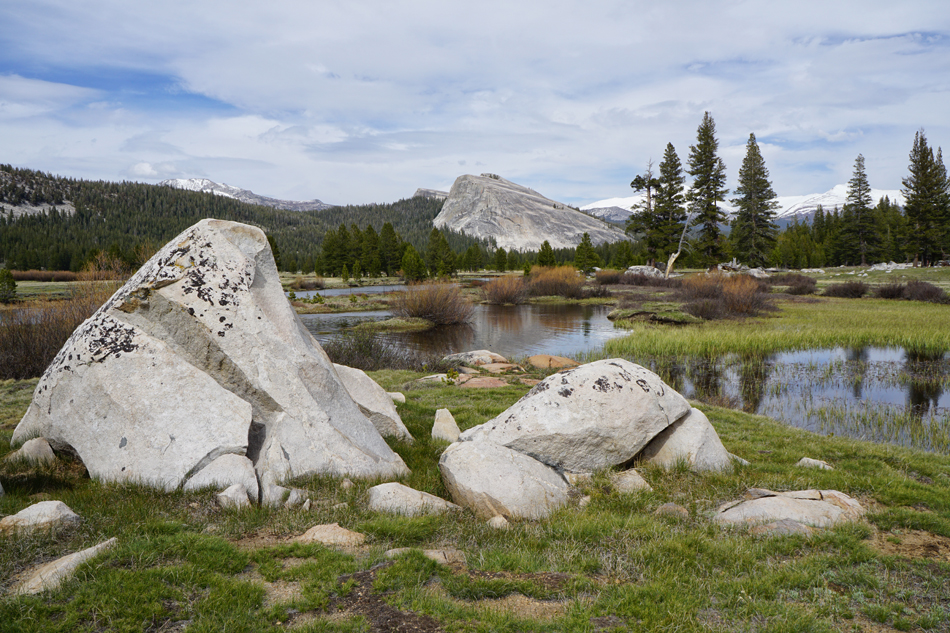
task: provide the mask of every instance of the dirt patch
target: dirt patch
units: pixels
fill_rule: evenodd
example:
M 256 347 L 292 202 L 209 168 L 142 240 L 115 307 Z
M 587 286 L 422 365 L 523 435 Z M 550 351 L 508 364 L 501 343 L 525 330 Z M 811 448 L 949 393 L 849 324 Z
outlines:
M 442 631 L 438 622 L 431 617 L 410 612 L 403 612 L 388 604 L 383 599 L 383 594 L 373 592 L 374 570 L 368 570 L 341 577 L 340 582 L 352 580 L 357 583 L 346 596 L 340 596 L 332 599 L 328 609 L 335 619 L 357 616 L 363 616 L 371 626 L 370 630 L 374 633 L 406 632 L 423 633 Z
M 873 535 L 871 541 L 873 548 L 884 555 L 897 556 L 912 559 L 921 559 L 931 561 L 941 561 L 950 563 L 950 538 L 944 537 L 920 530 L 902 530 L 898 533 L 888 532 L 878 532 Z

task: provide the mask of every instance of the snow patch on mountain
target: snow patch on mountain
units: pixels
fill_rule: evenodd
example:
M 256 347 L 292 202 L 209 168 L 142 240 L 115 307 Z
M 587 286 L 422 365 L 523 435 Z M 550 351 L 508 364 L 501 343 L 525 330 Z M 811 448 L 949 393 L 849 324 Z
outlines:
M 232 198 L 246 203 L 265 206 L 294 211 L 304 211 L 328 209 L 333 206 L 316 199 L 308 201 L 292 201 L 276 199 L 256 194 L 251 191 L 225 184 L 219 183 L 203 178 L 193 178 L 189 179 L 171 179 L 162 181 L 157 184 L 184 190 L 208 193 Z

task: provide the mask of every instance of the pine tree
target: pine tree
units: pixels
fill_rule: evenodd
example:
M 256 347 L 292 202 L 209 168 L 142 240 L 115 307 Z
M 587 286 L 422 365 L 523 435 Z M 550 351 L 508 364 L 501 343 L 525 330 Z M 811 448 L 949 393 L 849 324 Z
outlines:
M 585 274 L 590 273 L 594 268 L 599 266 L 601 262 L 599 255 L 594 250 L 589 234 L 585 232 L 580 243 L 576 248 L 575 255 L 575 267 Z
M 557 265 L 556 257 L 552 248 L 548 240 L 544 240 L 538 253 L 537 262 L 538 265 L 544 267 L 553 267 Z
M 636 192 L 645 192 L 644 201 L 638 205 L 639 209 L 634 208 L 634 213 L 628 220 L 625 230 L 630 234 L 642 234 L 641 241 L 647 252 L 650 259 L 654 261 L 662 255 L 658 251 L 665 246 L 663 238 L 663 224 L 662 217 L 655 212 L 654 203 L 654 196 L 658 192 L 660 185 L 659 179 L 654 177 L 651 158 L 644 174 L 636 176 L 630 185 Z
M 905 202 L 904 209 L 910 225 L 910 242 L 913 247 L 914 261 L 925 265 L 939 258 L 944 253 L 944 242 L 949 231 L 948 222 L 950 214 L 950 191 L 942 158 L 942 152 L 938 152 L 938 158 L 934 157 L 933 149 L 929 147 L 924 130 L 916 132 L 914 142 L 910 155 L 909 176 L 902 180 Z
M 500 272 L 504 272 L 508 269 L 507 260 L 507 254 L 504 248 L 497 248 L 493 257 L 493 270 Z
M 425 264 L 420 255 L 412 245 L 408 245 L 402 259 L 402 267 L 403 277 L 408 281 L 418 281 L 426 278 L 427 274 Z
M 0 303 L 6 304 L 14 301 L 16 297 L 16 282 L 10 270 L 6 268 L 2 268 L 0 271 Z
M 691 212 L 696 215 L 696 223 L 701 225 L 697 246 L 704 264 L 711 265 L 721 260 L 723 251 L 722 236 L 719 224 L 725 221 L 725 216 L 717 204 L 723 202 L 728 191 L 725 187 L 726 177 L 726 168 L 721 158 L 717 156 L 718 142 L 715 136 L 715 124 L 707 110 L 697 131 L 697 144 L 690 147 L 687 173 L 693 177 L 692 187 L 687 197 Z
M 865 164 L 863 155 L 859 154 L 856 160 L 852 177 L 849 181 L 847 200 L 844 208 L 845 216 L 850 218 L 844 227 L 844 238 L 852 243 L 843 245 L 845 249 L 849 254 L 851 263 L 859 259 L 862 266 L 867 265 L 868 259 L 876 254 L 879 240 L 872 213 L 872 205 L 873 201 L 865 170 Z
M 660 175 L 659 180 L 660 184 L 655 201 L 655 212 L 661 219 L 660 229 L 663 245 L 659 253 L 664 259 L 676 251 L 686 218 L 684 189 L 685 179 L 681 162 L 672 143 L 668 143 L 664 153 L 663 161 L 659 165 Z
M 379 249 L 382 267 L 391 275 L 394 275 L 397 270 L 401 267 L 401 256 L 399 246 L 399 238 L 390 222 L 386 222 L 383 226 L 380 232 Z
M 739 172 L 738 186 L 734 192 L 738 196 L 731 201 L 738 209 L 732 224 L 731 240 L 739 256 L 751 267 L 760 267 L 766 264 L 768 257 L 776 242 L 777 234 L 777 227 L 774 222 L 775 210 L 778 205 L 775 201 L 776 195 L 769 180 L 769 174 L 760 151 L 754 134 L 750 134 L 746 148 L 746 154 Z

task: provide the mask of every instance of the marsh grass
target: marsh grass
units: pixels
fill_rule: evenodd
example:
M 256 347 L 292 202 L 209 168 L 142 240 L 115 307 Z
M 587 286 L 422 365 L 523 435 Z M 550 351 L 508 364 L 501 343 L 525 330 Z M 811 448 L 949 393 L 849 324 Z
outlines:
M 508 275 L 496 278 L 488 282 L 481 288 L 485 297 L 485 301 L 491 304 L 504 305 L 516 305 L 524 303 L 527 299 L 529 295 L 529 288 L 522 277 Z
M 470 320 L 474 309 L 473 305 L 461 292 L 457 284 L 434 282 L 410 285 L 406 291 L 396 294 L 391 303 L 391 310 L 395 316 L 426 319 L 436 325 L 450 325 L 464 323 Z
M 567 506 L 541 522 L 512 521 L 509 531 L 494 531 L 465 511 L 442 516 L 398 517 L 368 511 L 362 501 L 373 481 L 357 481 L 354 489 L 343 490 L 335 478 L 312 476 L 290 482 L 309 491 L 316 502 L 311 511 L 259 508 L 224 512 L 213 503 L 214 490 L 163 493 L 132 485 L 100 484 L 63 465 L 46 472 L 0 469 L 7 495 L 0 497 L 0 514 L 13 513 L 35 501 L 36 492 L 64 501 L 84 518 L 78 529 L 25 538 L 0 537 L 0 589 L 7 589 L 17 571 L 118 535 L 120 546 L 89 563 L 60 589 L 36 597 L 0 598 L 0 631 L 150 630 L 241 631 L 339 631 L 380 630 L 370 619 L 329 617 L 326 609 L 355 591 L 354 572 L 369 574 L 371 591 L 403 612 L 427 615 L 451 631 L 594 631 L 597 627 L 648 631 L 763 630 L 780 632 L 848 630 L 863 619 L 895 628 L 942 632 L 950 631 L 950 564 L 882 554 L 871 545 L 878 532 L 899 541 L 909 529 L 950 537 L 950 457 L 834 437 L 822 437 L 741 412 L 703 406 L 727 448 L 752 463 L 731 473 L 697 474 L 684 469 L 641 468 L 653 491 L 622 496 L 610 487 L 607 473 L 599 472 L 582 492 L 591 498 L 588 507 Z M 838 489 L 853 495 L 872 509 L 867 521 L 825 530 L 812 537 L 753 538 L 746 530 L 720 528 L 707 515 L 721 503 L 738 498 L 748 487 Z M 436 461 L 445 444 L 428 437 L 436 408 L 449 407 L 462 429 L 487 421 L 525 394 L 527 386 L 475 391 L 446 385 L 406 391 L 407 402 L 398 408 L 416 443 L 392 442 L 413 472 L 403 481 L 419 489 L 445 497 Z M 313 525 L 333 522 L 368 535 L 369 546 L 350 552 L 288 542 Z M 456 546 L 469 555 L 466 567 L 444 567 L 413 551 L 390 562 L 381 553 L 398 546 L 425 548 Z M 515 595 L 559 605 L 552 616 L 540 617 L 529 610 L 499 610 L 497 599 Z M 371 374 L 386 390 L 395 390 L 422 374 L 388 369 Z M 669 501 L 689 509 L 688 520 L 654 516 L 656 508 Z M 833 462 L 835 471 L 814 471 L 794 467 L 803 455 Z M 11 419 L 23 414 L 24 402 L 12 397 L 4 401 Z M 0 431 L 0 459 L 9 449 L 9 429 Z
M 585 279 L 571 266 L 545 267 L 534 266 L 529 276 L 530 295 L 537 297 L 546 296 L 558 296 L 570 299 L 583 299 Z

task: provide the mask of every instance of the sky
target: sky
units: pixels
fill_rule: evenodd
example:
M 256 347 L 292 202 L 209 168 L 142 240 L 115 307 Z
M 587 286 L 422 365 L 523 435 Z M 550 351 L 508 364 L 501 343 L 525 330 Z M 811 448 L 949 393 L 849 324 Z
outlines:
M 731 190 L 735 186 L 750 132 L 755 135 L 779 196 L 824 192 L 852 177 L 856 155 L 864 155 L 869 183 L 874 189 L 900 189 L 916 130 L 924 129 L 931 145 L 950 147 L 950 4 L 943 0 L 737 0 L 733 1 L 543 0 L 494 1 L 222 0 L 135 2 L 126 0 L 0 2 L 0 162 L 80 179 L 155 183 L 168 178 L 207 178 L 276 198 L 346 204 L 390 202 L 411 196 L 418 187 L 448 190 L 460 174 L 495 173 L 562 202 L 578 205 L 632 193 L 628 183 L 672 143 L 685 165 L 704 111 L 712 115 Z

